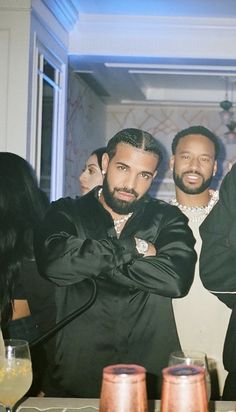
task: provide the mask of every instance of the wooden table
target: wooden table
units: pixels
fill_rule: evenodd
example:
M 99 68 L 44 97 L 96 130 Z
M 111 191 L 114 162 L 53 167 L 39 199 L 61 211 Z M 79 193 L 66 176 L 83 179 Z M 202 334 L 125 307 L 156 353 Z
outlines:
M 75 411 L 90 412 L 99 411 L 99 400 L 97 399 L 56 398 L 29 398 L 23 402 L 17 407 L 17 412 L 42 412 L 46 411 L 59 412 L 71 412 Z M 215 402 L 210 402 L 209 408 L 209 412 L 235 412 L 236 402 L 217 401 Z M 149 412 L 160 412 L 160 401 L 158 400 L 156 401 L 150 401 L 149 406 Z

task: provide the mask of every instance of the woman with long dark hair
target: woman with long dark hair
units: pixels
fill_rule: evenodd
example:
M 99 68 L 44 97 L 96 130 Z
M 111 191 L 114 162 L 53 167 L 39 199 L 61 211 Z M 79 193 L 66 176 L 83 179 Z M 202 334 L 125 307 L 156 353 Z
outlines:
M 4 338 L 17 338 L 27 340 L 29 343 L 49 329 L 53 319 L 53 285 L 41 277 L 38 273 L 34 257 L 33 244 L 33 237 L 34 231 L 41 221 L 49 204 L 47 197 L 39 188 L 34 171 L 28 162 L 16 154 L 5 152 L 0 152 L 0 302 L 1 324 Z M 43 370 L 46 366 L 43 347 L 39 345 L 31 354 L 33 363 L 34 379 L 30 394 L 35 396 L 40 389 Z
M 87 193 L 95 187 L 103 184 L 104 174 L 102 170 L 102 159 L 103 155 L 106 151 L 106 147 L 100 147 L 92 152 L 88 158 L 86 162 L 85 166 L 80 175 L 79 178 L 81 194 L 83 195 Z

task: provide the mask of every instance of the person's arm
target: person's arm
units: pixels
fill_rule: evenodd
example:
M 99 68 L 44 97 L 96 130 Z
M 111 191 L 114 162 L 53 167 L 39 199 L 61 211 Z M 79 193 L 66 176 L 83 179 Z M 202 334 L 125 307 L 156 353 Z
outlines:
M 177 297 L 184 296 L 188 291 L 192 283 L 196 258 L 194 247 L 195 240 L 188 226 L 186 217 L 176 208 L 170 207 L 160 223 L 156 224 L 157 228 L 148 229 L 156 239 L 153 243 L 157 251 L 157 256 L 143 257 L 137 253 L 135 238 L 113 238 L 97 240 L 80 238 L 76 227 L 69 214 L 65 213 L 61 210 L 52 210 L 48 213 L 41 229 L 41 240 L 39 235 L 36 244 L 36 253 L 39 269 L 50 279 L 59 285 L 66 285 L 78 282 L 88 277 L 104 276 L 113 278 L 119 283 L 132 287 L 169 297 Z M 141 238 L 144 233 L 139 231 L 136 236 Z
M 204 286 L 226 304 L 231 307 L 236 303 L 236 165 L 234 165 L 230 172 L 225 177 L 221 185 L 219 196 L 219 200 L 203 223 L 200 228 L 200 232 L 202 239 L 202 248 L 200 256 L 200 275 Z
M 194 247 L 195 241 L 191 230 L 188 225 L 188 219 L 176 208 L 171 208 L 163 218 L 164 223 L 161 223 L 160 230 L 153 245 L 156 250 L 156 255 L 144 257 L 140 257 L 132 260 L 129 264 L 121 265 L 114 270 L 114 276 L 119 279 L 124 283 L 125 279 L 128 285 L 153 293 L 168 297 L 176 298 L 185 296 L 188 292 L 193 281 L 195 265 L 197 257 Z M 138 232 L 137 237 L 142 239 L 142 233 Z
M 52 204 L 42 223 L 35 234 L 34 245 L 36 260 L 40 274 L 58 285 L 67 285 L 76 283 L 91 277 L 95 277 L 113 272 L 114 268 L 118 266 L 129 262 L 138 255 L 135 240 L 130 238 L 121 241 L 113 238 L 97 240 L 91 239 L 86 239 L 81 226 L 81 233 L 78 233 L 78 228 L 74 222 L 66 201 L 60 201 Z

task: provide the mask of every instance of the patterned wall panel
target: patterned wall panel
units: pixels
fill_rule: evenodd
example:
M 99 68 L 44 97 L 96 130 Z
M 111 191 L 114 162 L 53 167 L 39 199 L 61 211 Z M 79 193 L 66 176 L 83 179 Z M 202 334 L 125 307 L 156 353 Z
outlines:
M 79 194 L 79 190 L 78 177 L 84 166 L 85 162 L 93 150 L 101 146 L 104 146 L 106 142 L 105 130 L 106 122 L 105 117 L 106 115 L 104 106 L 95 94 L 88 87 L 74 72 L 69 73 L 68 98 L 67 133 L 66 143 L 65 194 L 73 197 Z

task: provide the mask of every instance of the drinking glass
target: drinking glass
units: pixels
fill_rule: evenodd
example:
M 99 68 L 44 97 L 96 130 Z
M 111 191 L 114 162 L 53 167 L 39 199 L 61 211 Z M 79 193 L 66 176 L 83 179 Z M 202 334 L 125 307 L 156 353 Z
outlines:
M 210 400 L 211 392 L 211 382 L 210 377 L 207 357 L 205 353 L 204 352 L 184 349 L 183 350 L 177 351 L 171 353 L 169 359 L 169 366 L 182 364 L 189 365 L 199 366 L 205 369 L 205 377 L 207 394 L 208 400 Z
M 32 370 L 30 352 L 28 343 L 24 340 L 10 339 L 8 340 L 4 340 L 5 352 L 4 356 L 0 356 L 0 404 L 6 408 L 6 412 L 11 412 L 17 401 L 23 397 L 30 387 L 32 382 Z
M 162 385 L 161 406 L 161 412 L 208 412 L 208 404 L 205 380 L 205 372 L 203 368 L 199 366 L 181 364 L 170 366 L 162 370 L 163 381 Z
M 103 376 L 100 400 L 99 409 L 100 412 L 147 412 L 148 410 L 146 387 L 146 371 L 144 367 L 134 364 L 117 364 L 108 366 L 103 369 Z

